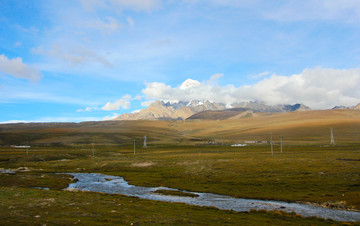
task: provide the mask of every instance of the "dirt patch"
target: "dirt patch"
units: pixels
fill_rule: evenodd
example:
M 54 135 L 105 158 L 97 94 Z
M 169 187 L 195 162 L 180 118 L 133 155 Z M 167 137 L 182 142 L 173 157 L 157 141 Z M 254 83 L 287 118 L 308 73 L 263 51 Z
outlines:
M 72 161 L 69 159 L 59 159 L 61 160 L 56 160 L 60 162 Z
M 155 165 L 155 163 L 151 162 L 144 162 L 140 163 L 133 163 L 129 166 L 136 167 L 147 167 Z

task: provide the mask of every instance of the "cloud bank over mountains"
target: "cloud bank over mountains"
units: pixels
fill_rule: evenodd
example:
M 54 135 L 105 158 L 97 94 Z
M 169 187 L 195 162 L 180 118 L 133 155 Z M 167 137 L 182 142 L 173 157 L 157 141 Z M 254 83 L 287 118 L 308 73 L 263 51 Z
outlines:
M 332 108 L 336 105 L 353 106 L 360 102 L 359 86 L 360 36 L 360 0 L 253 0 L 75 0 L 70 1 L 58 0 L 35 0 L 19 1 L 0 1 L 0 16 L 2 36 L 0 47 L 0 121 L 75 120 L 113 118 L 120 114 L 132 112 L 147 107 L 157 100 L 172 101 L 208 100 L 219 103 L 231 104 L 246 101 L 262 101 L 269 105 L 302 103 L 314 109 Z
M 236 87 L 232 85 L 220 86 L 214 80 L 220 78 L 219 74 L 215 74 L 209 81 L 200 82 L 195 80 L 189 79 L 177 87 L 173 87 L 164 83 L 159 82 L 147 83 L 146 88 L 142 91 L 147 99 L 153 99 L 173 102 L 180 101 L 188 101 L 196 99 L 204 100 L 208 100 L 229 105 L 239 102 L 246 101 L 262 101 L 268 104 L 274 105 L 279 104 L 289 104 L 302 103 L 313 109 L 322 109 L 331 108 L 337 105 L 353 106 L 360 102 L 360 69 L 351 69 L 343 70 L 324 68 L 315 68 L 313 69 L 305 69 L 299 74 L 294 74 L 289 76 L 273 74 L 252 85 L 247 85 Z

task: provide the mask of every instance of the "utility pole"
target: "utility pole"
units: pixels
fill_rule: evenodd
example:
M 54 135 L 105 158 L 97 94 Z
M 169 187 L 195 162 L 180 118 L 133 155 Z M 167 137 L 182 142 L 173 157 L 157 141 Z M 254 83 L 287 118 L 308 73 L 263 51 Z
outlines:
M 280 135 L 280 145 L 281 153 L 283 153 L 283 137 L 284 136 Z
M 330 143 L 331 145 L 335 145 L 335 143 L 333 133 L 333 128 L 330 128 L 331 132 L 331 139 Z
M 272 135 L 272 131 L 271 134 L 271 138 L 270 142 L 271 146 L 271 154 L 273 157 L 273 148 Z
M 134 156 L 135 154 L 135 138 L 134 140 Z

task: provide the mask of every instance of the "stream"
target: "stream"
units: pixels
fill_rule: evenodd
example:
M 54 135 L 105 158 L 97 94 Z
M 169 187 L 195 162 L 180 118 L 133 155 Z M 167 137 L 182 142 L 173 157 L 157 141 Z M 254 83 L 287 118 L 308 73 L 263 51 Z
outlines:
M 313 216 L 338 221 L 360 221 L 360 212 L 332 209 L 310 205 L 296 203 L 292 203 L 276 201 L 269 201 L 250 199 L 233 198 L 229 196 L 207 193 L 192 192 L 164 187 L 145 187 L 130 185 L 122 177 L 93 173 L 69 173 L 79 180 L 77 182 L 69 185 L 68 189 L 76 189 L 86 191 L 99 192 L 113 194 L 119 194 L 138 197 L 144 199 L 169 202 L 184 203 L 191 205 L 204 206 L 211 206 L 223 210 L 232 210 L 240 212 L 250 211 L 251 209 L 272 211 L 273 210 L 278 210 L 288 212 L 294 212 L 305 217 Z M 198 195 L 198 197 L 190 197 L 155 194 L 155 190 L 164 190 L 168 190 L 181 191 Z

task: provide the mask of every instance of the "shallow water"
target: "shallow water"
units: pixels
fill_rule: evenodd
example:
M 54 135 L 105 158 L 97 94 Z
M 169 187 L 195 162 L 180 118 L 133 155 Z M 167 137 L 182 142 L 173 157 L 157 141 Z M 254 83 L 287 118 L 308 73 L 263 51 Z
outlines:
M 73 188 L 86 191 L 100 192 L 114 194 L 122 194 L 128 196 L 133 196 L 145 199 L 161 201 L 184 203 L 192 205 L 203 206 L 212 206 L 222 210 L 247 211 L 251 209 L 262 210 L 279 210 L 289 212 L 295 212 L 305 217 L 313 216 L 340 221 L 360 221 L 360 212 L 330 209 L 321 207 L 303 204 L 274 201 L 267 201 L 251 199 L 245 199 L 235 198 L 228 196 L 209 193 L 203 193 L 184 191 L 188 193 L 197 194 L 199 197 L 183 197 L 157 194 L 153 192 L 160 189 L 167 190 L 179 190 L 165 187 L 145 187 L 130 185 L 122 177 L 91 173 L 70 173 L 79 180 L 76 183 L 70 184 L 68 188 Z

